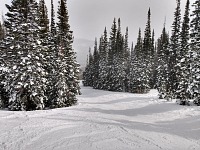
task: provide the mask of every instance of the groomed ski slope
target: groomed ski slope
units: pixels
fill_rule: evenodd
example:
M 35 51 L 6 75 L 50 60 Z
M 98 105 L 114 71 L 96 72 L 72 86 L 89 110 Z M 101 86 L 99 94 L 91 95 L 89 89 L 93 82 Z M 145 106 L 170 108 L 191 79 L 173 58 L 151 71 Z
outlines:
M 167 101 L 157 99 L 157 92 L 154 90 L 147 94 L 138 94 L 111 92 L 96 90 L 89 87 L 82 87 L 82 95 L 77 97 L 79 98 L 79 105 L 68 108 L 63 108 L 51 110 L 26 112 L 15 112 L 0 110 L 0 150 L 200 150 L 200 108 L 196 106 L 180 106 L 173 102 L 165 102 Z

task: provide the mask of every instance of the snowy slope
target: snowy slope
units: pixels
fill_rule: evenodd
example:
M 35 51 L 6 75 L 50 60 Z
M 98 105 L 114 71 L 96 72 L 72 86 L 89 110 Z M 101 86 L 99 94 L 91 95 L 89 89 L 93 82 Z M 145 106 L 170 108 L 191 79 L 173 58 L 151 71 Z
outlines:
M 0 110 L 0 150 L 161 150 L 200 150 L 200 108 L 195 106 L 186 107 L 178 105 L 172 102 L 166 102 L 162 100 L 158 100 L 156 91 L 152 91 L 148 94 L 143 95 L 139 94 L 121 93 L 95 90 L 88 87 L 82 87 L 82 91 L 83 95 L 79 96 L 79 105 L 73 107 L 42 111 L 22 112 L 15 112 Z

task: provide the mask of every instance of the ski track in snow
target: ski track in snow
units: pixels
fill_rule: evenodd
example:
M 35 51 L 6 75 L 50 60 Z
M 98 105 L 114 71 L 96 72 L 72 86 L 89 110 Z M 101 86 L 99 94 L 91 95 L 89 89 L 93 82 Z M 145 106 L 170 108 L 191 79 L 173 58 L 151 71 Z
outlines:
M 166 150 L 200 150 L 200 108 L 196 106 L 180 106 L 173 102 L 165 102 L 167 101 L 157 99 L 157 92 L 154 90 L 147 94 L 137 94 L 113 92 L 95 90 L 89 87 L 82 87 L 82 95 L 78 96 L 79 104 L 73 107 L 48 110 L 25 112 L 15 112 L 3 110 L 0 110 L 0 150 L 83 150 Z

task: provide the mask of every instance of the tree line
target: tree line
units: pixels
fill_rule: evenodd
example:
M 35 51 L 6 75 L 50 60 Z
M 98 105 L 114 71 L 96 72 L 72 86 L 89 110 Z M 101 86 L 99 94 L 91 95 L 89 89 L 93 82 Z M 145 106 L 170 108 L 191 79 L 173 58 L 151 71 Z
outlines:
M 154 31 L 151 30 L 151 13 L 150 8 L 148 11 L 146 27 L 144 31 L 144 36 L 142 37 L 141 29 L 139 29 L 136 45 L 129 48 L 128 39 L 128 28 L 126 28 L 126 32 L 124 36 L 121 31 L 120 17 L 117 24 L 115 18 L 113 22 L 110 33 L 109 38 L 108 37 L 106 28 L 99 40 L 99 44 L 97 44 L 97 39 L 95 39 L 95 44 L 93 52 L 89 48 L 89 54 L 85 71 L 83 74 L 83 84 L 86 86 L 91 86 L 96 89 L 99 89 L 113 91 L 137 93 L 146 93 L 153 88 L 157 88 L 159 93 L 159 98 L 164 98 L 168 100 L 174 98 L 180 99 L 180 104 L 184 105 L 188 104 L 189 99 L 195 99 L 195 104 L 200 105 L 200 29 L 200 0 L 197 0 L 192 4 L 193 10 L 190 15 L 190 0 L 186 2 L 184 15 L 181 21 L 181 12 L 180 5 L 181 1 L 177 0 L 177 5 L 174 14 L 174 20 L 171 27 L 172 29 L 171 36 L 167 31 L 165 25 L 160 36 L 156 41 L 154 38 Z
M 59 0 L 59 4 L 57 12 L 57 22 L 55 22 L 55 16 L 53 0 L 51 0 L 51 20 L 48 19 L 48 11 L 44 0 L 39 0 L 39 3 L 35 0 L 13 0 L 10 5 L 6 5 L 8 12 L 4 15 L 6 16 L 4 20 L 0 25 L 0 107 L 9 109 L 10 110 L 33 110 L 44 109 L 48 107 L 51 108 L 65 107 L 73 105 L 77 103 L 76 95 L 80 93 L 80 89 L 78 82 L 79 65 L 76 61 L 76 55 L 72 47 L 73 39 L 73 32 L 70 30 L 69 19 L 66 0 Z

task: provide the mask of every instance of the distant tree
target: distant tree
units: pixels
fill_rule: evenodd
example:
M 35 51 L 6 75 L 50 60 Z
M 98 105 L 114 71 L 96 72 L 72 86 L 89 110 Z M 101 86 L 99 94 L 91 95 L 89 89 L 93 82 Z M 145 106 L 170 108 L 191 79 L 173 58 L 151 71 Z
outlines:
M 118 25 L 116 37 L 116 43 L 114 52 L 113 61 L 113 72 L 112 70 L 113 76 L 112 74 L 113 83 L 112 81 L 113 85 L 112 90 L 115 91 L 125 91 L 125 87 L 124 83 L 125 77 L 125 67 L 124 60 L 125 55 L 124 48 L 124 40 L 123 36 L 121 32 L 121 22 L 119 17 L 118 21 Z
M 166 30 L 165 26 L 164 25 L 161 35 L 157 41 L 157 61 L 158 61 L 156 70 L 157 72 L 156 82 L 156 86 L 158 90 L 159 94 L 159 98 L 168 98 L 167 95 L 169 91 L 169 70 L 168 66 L 169 58 L 169 36 Z
M 134 55 L 135 53 L 134 60 L 131 61 L 131 70 L 132 74 L 131 89 L 132 89 L 131 91 L 135 93 L 145 93 L 149 91 L 150 89 L 150 81 L 152 74 L 152 65 L 153 61 L 152 48 L 152 44 L 151 25 L 151 13 L 149 8 L 148 12 L 147 21 L 146 27 L 144 33 L 144 38 L 142 44 L 141 41 L 141 30 L 139 30 L 139 32 L 136 47 L 135 45 Z
M 94 48 L 93 59 L 93 69 L 92 67 L 93 71 L 93 75 L 92 77 L 93 83 L 93 88 L 98 89 L 98 85 L 99 75 L 99 53 L 98 49 L 97 38 L 95 38 Z
M 117 29 L 116 20 L 114 17 L 113 23 L 111 29 L 109 40 L 109 44 L 108 57 L 108 68 L 107 83 L 107 89 L 111 91 L 113 91 L 114 87 L 113 79 L 114 67 L 113 69 L 114 61 L 114 56 L 116 49 L 116 43 Z
M 86 67 L 84 72 L 83 73 L 83 85 L 86 86 L 91 86 L 92 88 L 93 84 L 93 56 L 91 52 L 91 48 L 89 48 L 89 57 L 88 58 Z
M 108 68 L 107 70 L 108 58 L 108 46 L 107 31 L 105 27 L 104 33 L 105 34 L 101 37 L 99 47 L 99 88 L 102 89 L 107 89 L 106 83 L 107 81 L 107 72 Z
M 125 35 L 124 40 L 124 60 L 125 74 L 124 81 L 125 91 L 128 92 L 129 90 L 129 85 L 130 81 L 129 74 L 130 70 L 131 54 L 129 46 L 129 37 L 128 28 L 127 26 Z

